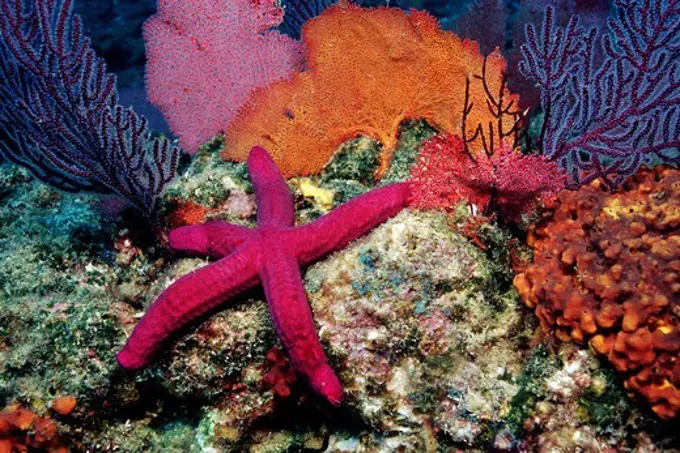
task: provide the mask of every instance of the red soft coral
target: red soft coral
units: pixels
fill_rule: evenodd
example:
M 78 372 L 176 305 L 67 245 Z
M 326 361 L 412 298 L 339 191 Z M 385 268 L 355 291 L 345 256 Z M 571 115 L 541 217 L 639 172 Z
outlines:
M 523 155 L 506 144 L 500 146 L 490 158 L 485 152 L 477 153 L 474 157 L 466 151 L 463 140 L 455 135 L 441 134 L 425 143 L 411 174 L 412 199 L 411 205 L 420 209 L 441 209 L 449 211 L 462 199 L 466 199 L 485 212 L 491 206 L 505 217 L 512 220 L 531 207 L 535 199 L 541 194 L 558 190 L 564 186 L 565 176 L 556 164 L 539 155 Z
M 464 142 L 458 135 L 440 134 L 425 143 L 411 172 L 411 179 L 412 195 L 411 205 L 420 209 L 435 209 L 452 210 L 461 199 L 468 199 L 471 203 L 484 208 L 488 205 L 490 198 L 490 192 L 493 182 L 487 160 L 480 161 L 478 165 L 464 149 Z
M 523 212 L 532 207 L 539 196 L 553 193 L 564 187 L 567 177 L 558 164 L 540 155 L 524 155 L 515 151 L 509 146 L 505 145 L 498 149 L 490 159 L 493 167 L 494 190 L 492 202 L 500 214 L 506 218 L 515 219 Z
M 271 29 L 282 22 L 283 10 L 277 6 L 275 0 L 234 0 L 230 1 L 218 0 L 189 1 L 183 0 L 159 0 L 157 13 L 144 26 L 147 57 L 147 89 L 150 100 L 162 111 L 174 133 L 179 137 L 181 146 L 188 152 L 195 152 L 198 147 L 218 133 L 231 121 L 253 90 L 290 75 L 303 64 L 302 48 L 298 42 Z

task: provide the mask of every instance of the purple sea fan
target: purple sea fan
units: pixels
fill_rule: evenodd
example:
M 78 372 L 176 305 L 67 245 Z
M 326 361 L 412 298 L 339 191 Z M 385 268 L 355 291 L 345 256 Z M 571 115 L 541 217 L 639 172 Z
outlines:
M 138 210 L 149 217 L 153 213 L 158 198 L 175 175 L 179 150 L 164 139 L 150 140 L 146 119 L 119 105 L 114 76 L 106 72 L 103 60 L 97 57 L 88 40 L 83 36 L 80 18 L 72 16 L 72 0 L 1 0 L 0 5 L 0 138 L 0 156 L 27 168 L 42 181 L 67 191 L 87 190 L 118 195 L 126 199 Z
M 578 16 L 573 16 L 565 28 L 555 27 L 553 8 L 547 6 L 540 36 L 532 24 L 526 27 L 527 41 L 522 47 L 523 60 L 518 67 L 524 76 L 536 82 L 541 92 L 541 103 L 545 117 L 539 145 L 545 156 L 558 162 L 569 171 L 572 186 L 576 187 L 602 176 L 609 186 L 617 186 L 642 165 L 663 162 L 677 165 L 680 161 L 680 22 L 680 0 L 615 0 L 614 16 L 608 19 L 609 32 L 600 41 L 604 57 L 600 65 L 594 63 L 597 28 L 586 30 L 580 26 Z

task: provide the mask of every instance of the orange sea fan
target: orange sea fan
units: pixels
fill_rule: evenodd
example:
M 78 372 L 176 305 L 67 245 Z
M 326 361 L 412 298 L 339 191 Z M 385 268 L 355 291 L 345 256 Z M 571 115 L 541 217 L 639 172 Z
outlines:
M 285 176 L 319 173 L 339 146 L 348 139 L 360 135 L 370 136 L 382 142 L 381 173 L 389 166 L 392 152 L 397 142 L 399 125 L 405 120 L 422 118 L 441 131 L 460 134 L 465 97 L 466 79 L 470 80 L 469 100 L 473 107 L 467 117 L 467 130 L 474 130 L 477 124 L 497 124 L 497 119 L 490 113 L 484 88 L 477 75 L 481 75 L 484 58 L 480 53 L 476 42 L 462 39 L 452 33 L 442 31 L 436 19 L 424 11 L 405 12 L 395 8 L 368 9 L 349 4 L 341 4 L 329 8 L 303 28 L 303 40 L 308 53 L 308 69 L 288 79 L 256 91 L 227 130 L 225 157 L 244 162 L 252 146 L 260 144 L 270 151 Z M 487 58 L 486 81 L 492 91 L 499 91 L 506 62 L 497 50 Z M 508 129 L 512 127 L 513 118 L 507 117 L 503 126 Z M 505 92 L 506 100 L 517 101 L 517 97 Z M 471 145 L 481 148 L 481 139 Z

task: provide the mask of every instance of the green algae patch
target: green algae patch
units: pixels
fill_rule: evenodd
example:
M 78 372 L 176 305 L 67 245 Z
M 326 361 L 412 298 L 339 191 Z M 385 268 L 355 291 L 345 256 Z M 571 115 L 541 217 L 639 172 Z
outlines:
M 381 180 L 383 184 L 391 182 L 408 180 L 411 168 L 415 162 L 423 142 L 434 136 L 436 132 L 425 120 L 417 120 L 405 122 L 401 127 L 399 135 L 399 140 L 392 157 L 391 165 Z
M 110 307 L 113 301 L 107 289 L 116 279 L 108 260 L 114 251 L 105 245 L 113 230 L 107 227 L 93 207 L 95 199 L 87 195 L 63 194 L 31 179 L 23 170 L 12 167 L 0 167 L 0 186 L 4 196 L 0 200 L 0 222 L 3 226 L 0 235 L 0 323 L 0 375 L 0 405 L 20 402 L 38 410 L 46 408 L 55 396 L 72 395 L 83 401 L 93 398 L 98 389 L 105 388 L 115 365 L 113 352 L 125 337 Z
M 555 356 L 551 354 L 546 346 L 541 345 L 534 350 L 522 371 L 518 379 L 518 383 L 519 389 L 512 399 L 510 411 L 504 421 L 511 431 L 515 433 L 521 433 L 523 429 L 523 423 L 536 409 L 537 403 L 543 399 L 545 395 L 544 387 L 544 380 L 558 369 L 559 362 Z
M 211 208 L 217 208 L 227 200 L 233 191 L 252 192 L 252 186 L 249 181 L 246 164 L 226 161 L 220 155 L 224 145 L 223 138 L 219 135 L 211 142 L 201 147 L 195 156 L 168 189 L 164 199 L 171 199 L 189 200 Z
M 402 125 L 398 141 L 391 164 L 386 173 L 380 180 L 376 180 L 376 173 L 379 167 L 379 156 L 382 148 L 379 143 L 367 137 L 359 137 L 349 140 L 340 147 L 325 167 L 322 174 L 305 178 L 321 190 L 326 190 L 332 193 L 332 207 L 336 207 L 364 193 L 377 186 L 408 180 L 411 167 L 423 142 L 434 135 L 434 130 L 425 121 L 410 121 Z M 328 211 L 331 207 L 321 207 L 317 200 L 311 200 L 300 187 L 299 179 L 293 177 L 291 187 L 295 195 L 297 212 L 300 219 L 305 222 L 311 221 Z
M 375 172 L 378 168 L 379 164 L 379 155 L 381 150 L 378 142 L 364 137 L 360 137 L 343 144 L 325 168 L 321 178 L 322 183 L 329 183 L 335 180 L 348 181 L 354 181 L 367 186 L 373 183 Z
M 600 431 L 610 430 L 613 428 L 619 428 L 625 425 L 632 412 L 633 406 L 624 389 L 620 378 L 612 369 L 600 369 L 596 373 L 590 386 L 585 389 L 579 401 L 582 409 L 584 418 L 595 424 Z

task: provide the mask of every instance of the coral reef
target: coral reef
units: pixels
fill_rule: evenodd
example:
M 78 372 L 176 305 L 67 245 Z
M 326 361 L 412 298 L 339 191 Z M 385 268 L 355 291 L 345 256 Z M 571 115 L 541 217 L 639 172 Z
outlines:
M 320 337 L 334 369 L 349 389 L 345 405 L 335 410 L 298 384 L 290 398 L 279 398 L 262 384 L 268 352 L 278 344 L 262 291 L 250 291 L 178 339 L 148 369 L 133 376 L 116 369 L 114 355 L 150 303 L 176 279 L 207 264 L 206 259 L 180 258 L 134 234 L 140 227 L 123 218 L 105 219 L 96 211 L 96 199 L 86 195 L 62 194 L 32 179 L 23 168 L 0 166 L 0 373 L 0 405 L 15 404 L 42 415 L 67 394 L 77 399 L 77 407 L 67 416 L 56 415 L 61 443 L 76 451 L 131 452 L 254 451 L 392 451 L 396 449 L 489 451 L 541 450 L 557 445 L 565 451 L 587 449 L 586 442 L 620 451 L 669 447 L 673 439 L 625 398 L 622 384 L 589 353 L 564 343 L 557 351 L 548 344 L 535 348 L 533 319 L 509 286 L 508 233 L 493 223 L 482 224 L 476 233 L 487 249 L 482 251 L 450 228 L 470 214 L 467 206 L 450 215 L 405 211 L 367 236 L 309 268 L 303 276 Z M 206 217 L 252 227 L 256 221 L 255 199 L 245 165 L 221 160 L 220 140 L 203 149 L 169 189 L 160 206 L 161 216 L 174 211 L 179 200 L 209 207 Z M 378 164 L 376 142 L 361 137 L 342 146 L 323 174 L 309 179 L 314 186 L 334 193 L 334 206 L 375 187 L 372 175 Z M 404 126 L 387 179 L 395 181 L 406 179 L 421 143 L 434 133 L 421 122 Z M 313 221 L 323 210 L 324 200 L 304 196 L 298 179 L 289 180 L 299 224 Z
M 301 44 L 273 29 L 282 22 L 283 10 L 272 0 L 254 2 L 249 0 L 191 2 L 172 0 L 160 0 L 158 4 L 158 11 L 143 27 L 148 62 L 146 68 L 148 97 L 163 112 L 172 131 L 179 137 L 181 146 L 188 152 L 195 153 L 200 145 L 209 140 L 227 126 L 253 90 L 289 76 L 303 64 Z
M 263 286 L 276 330 L 290 357 L 295 371 L 304 378 L 312 388 L 336 406 L 342 401 L 342 387 L 327 362 L 314 330 L 312 315 L 308 307 L 299 268 L 343 247 L 406 207 L 409 192 L 408 183 L 395 183 L 374 190 L 355 198 L 327 215 L 307 225 L 296 228 L 294 207 L 286 182 L 266 150 L 256 146 L 251 150 L 248 160 L 249 173 L 258 201 L 258 227 L 253 230 L 225 222 L 212 222 L 204 225 L 185 227 L 172 231 L 168 237 L 172 249 L 219 258 L 217 262 L 188 274 L 176 282 L 160 295 L 137 326 L 117 358 L 125 369 L 138 370 L 147 366 L 169 337 L 238 294 L 259 284 Z
M 285 176 L 304 175 L 319 173 L 344 141 L 362 134 L 379 140 L 383 146 L 378 175 L 382 175 L 388 168 L 396 143 L 400 124 L 407 119 L 424 119 L 441 131 L 460 134 L 466 91 L 466 81 L 471 78 L 468 89 L 471 107 L 467 114 L 470 131 L 478 125 L 497 121 L 486 106 L 487 94 L 482 83 L 471 75 L 480 74 L 487 61 L 486 82 L 497 93 L 506 64 L 498 52 L 485 59 L 479 52 L 477 44 L 441 30 L 435 18 L 423 11 L 413 11 L 409 14 L 394 8 L 365 9 L 357 6 L 340 4 L 330 7 L 303 28 L 303 40 L 308 56 L 308 70 L 255 92 L 233 121 L 226 128 L 226 157 L 244 162 L 252 146 L 260 145 L 269 150 Z M 505 127 L 510 130 L 515 121 L 507 117 Z M 481 149 L 481 137 L 472 146 Z M 505 92 L 507 100 L 517 98 Z
M 587 10 L 598 21 L 609 7 L 606 0 L 555 0 L 540 31 L 529 26 L 524 67 L 541 85 L 545 110 L 531 119 L 508 88 L 505 61 L 497 49 L 484 58 L 477 44 L 444 31 L 430 13 L 384 8 L 371 9 L 335 0 L 158 0 L 159 11 L 147 24 L 150 87 L 186 146 L 198 154 L 182 157 L 167 139 L 151 140 L 145 121 L 118 100 L 114 83 L 72 12 L 73 0 L 0 0 L 0 120 L 0 153 L 20 166 L 0 164 L 0 410 L 0 453 L 131 452 L 477 452 L 680 451 L 676 422 L 680 408 L 680 171 L 664 167 L 644 170 L 614 191 L 617 182 L 653 156 L 675 162 L 680 155 L 666 152 L 677 140 L 677 0 L 614 0 L 611 35 L 599 53 L 594 36 L 572 21 L 564 29 L 554 28 L 568 12 Z M 543 10 L 546 2 L 508 0 L 393 0 L 398 5 L 430 6 L 484 40 L 483 51 L 499 45 L 512 52 L 513 18 Z M 138 28 L 147 2 L 114 1 L 86 11 L 96 17 L 118 10 L 122 33 Z M 532 153 L 537 135 L 547 155 L 561 157 L 574 185 L 589 181 L 580 191 L 554 193 L 566 179 L 555 163 Z M 259 145 L 241 164 L 253 144 L 270 146 L 287 179 Z M 120 206 L 115 196 L 125 198 L 147 217 L 143 219 Z M 276 26 L 293 36 L 302 30 L 303 44 L 279 33 Z M 102 197 L 73 192 L 85 189 L 107 193 Z M 541 208 L 524 214 L 544 192 Z M 529 245 L 521 239 L 529 224 Z
M 555 331 L 556 336 L 564 341 L 589 342 L 593 349 L 606 358 L 626 377 L 626 388 L 643 396 L 661 418 L 674 418 L 680 410 L 680 327 L 678 320 L 680 309 L 680 171 L 662 167 L 641 170 L 618 190 L 609 194 L 601 180 L 597 180 L 575 192 L 563 192 L 547 204 L 548 210 L 540 223 L 531 228 L 528 239 L 535 252 L 534 262 L 526 271 L 515 278 L 515 285 L 527 305 L 534 308 L 544 329 Z

